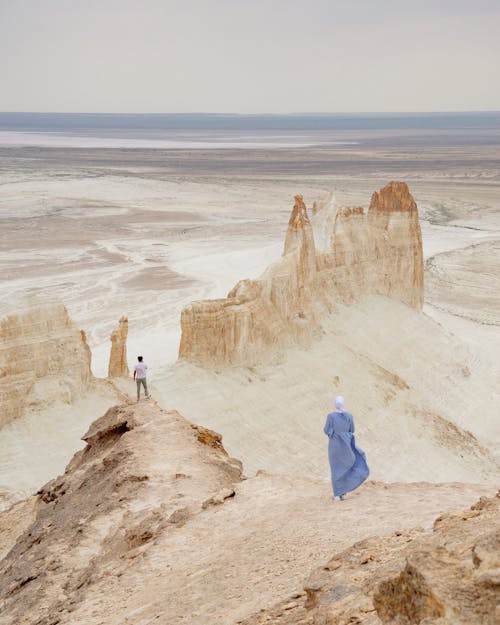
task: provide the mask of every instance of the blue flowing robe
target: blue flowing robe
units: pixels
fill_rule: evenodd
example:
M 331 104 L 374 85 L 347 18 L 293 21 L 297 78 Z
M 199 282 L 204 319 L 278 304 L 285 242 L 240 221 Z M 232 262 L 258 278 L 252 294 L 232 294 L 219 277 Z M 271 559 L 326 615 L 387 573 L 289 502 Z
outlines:
M 328 414 L 324 428 L 324 432 L 329 438 L 328 452 L 331 471 L 331 477 L 334 496 L 340 496 L 357 488 L 367 479 L 369 472 L 364 452 L 355 445 L 353 417 L 349 412 L 343 411 Z

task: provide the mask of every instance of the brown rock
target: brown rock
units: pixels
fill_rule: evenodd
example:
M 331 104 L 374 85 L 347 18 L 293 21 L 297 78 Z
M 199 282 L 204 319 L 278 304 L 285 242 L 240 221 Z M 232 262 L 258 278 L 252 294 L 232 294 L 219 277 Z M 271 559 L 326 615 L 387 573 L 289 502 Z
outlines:
M 231 498 L 235 496 L 235 492 L 234 488 L 225 487 L 213 496 L 205 501 L 202 505 L 204 509 L 212 505 L 219 505 L 223 503 L 227 499 Z
M 500 586 L 500 531 L 495 531 L 480 538 L 475 544 L 472 550 L 472 557 L 474 565 L 476 568 L 476 577 L 480 582 L 495 586 Z
M 383 623 L 388 623 L 397 618 L 403 623 L 419 623 L 425 619 L 437 619 L 445 616 L 445 608 L 442 601 L 436 596 L 423 575 L 409 562 L 399 576 L 394 580 L 388 580 L 380 584 L 377 592 L 374 596 L 374 606 Z
M 296 609 L 296 617 L 285 620 L 280 618 L 280 612 L 288 599 L 243 621 L 242 625 L 256 625 L 261 622 L 277 625 L 294 625 L 308 618 L 310 623 L 325 625 L 353 624 L 366 625 L 496 625 L 498 616 L 498 591 L 500 512 L 500 499 L 484 498 L 470 510 L 442 515 L 434 524 L 433 530 L 421 530 L 399 531 L 388 537 L 363 540 L 333 558 L 329 564 L 314 571 L 304 585 L 306 596 Z
M 151 405 L 117 405 L 93 423 L 84 437 L 87 446 L 75 455 L 63 475 L 46 484 L 40 491 L 34 509 L 11 538 L 13 546 L 0 562 L 0 623 L 55 623 L 54 614 L 60 614 L 60 622 L 72 623 L 71 614 L 99 584 L 105 584 L 118 570 L 122 577 L 143 558 L 161 536 L 176 531 L 188 521 L 191 515 L 203 513 L 202 503 L 212 492 L 222 493 L 242 476 L 237 470 L 240 464 L 228 457 L 222 446 L 200 445 L 195 441 L 190 424 L 174 411 L 163 411 Z M 179 465 L 188 470 L 193 479 L 183 481 L 183 508 L 178 503 L 179 481 L 168 478 Z M 15 520 L 14 511 L 4 513 L 7 522 Z M 4 554 L 10 548 L 0 543 Z
M 108 377 L 129 377 L 129 370 L 127 362 L 127 351 L 126 342 L 128 334 L 128 317 L 122 316 L 119 321 L 119 327 L 112 332 L 110 337 L 111 343 L 108 371 Z

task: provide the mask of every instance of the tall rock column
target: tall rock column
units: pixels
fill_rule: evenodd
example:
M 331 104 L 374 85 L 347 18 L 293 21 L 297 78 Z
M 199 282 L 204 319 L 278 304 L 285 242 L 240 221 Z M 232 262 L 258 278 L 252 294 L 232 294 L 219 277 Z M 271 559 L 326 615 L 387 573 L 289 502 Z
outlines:
M 417 206 L 406 183 L 393 181 L 379 191 L 372 194 L 368 215 L 369 225 L 372 231 L 371 236 L 376 240 L 376 254 L 379 266 L 379 280 L 383 286 L 379 292 L 398 299 L 420 311 L 423 307 L 424 285 L 424 272 L 422 238 Z
M 314 286 L 317 276 L 316 250 L 312 225 L 308 216 L 306 206 L 301 195 L 296 195 L 293 209 L 290 217 L 286 235 L 282 260 L 282 270 L 275 273 L 271 280 L 271 300 L 286 322 L 294 340 L 303 345 L 308 345 L 312 338 L 311 334 L 315 319 Z
M 126 342 L 128 334 L 128 317 L 122 316 L 119 321 L 119 327 L 112 332 L 110 338 L 111 342 L 111 346 L 108 371 L 108 377 L 124 377 L 129 375 L 129 371 L 127 363 L 127 357 Z

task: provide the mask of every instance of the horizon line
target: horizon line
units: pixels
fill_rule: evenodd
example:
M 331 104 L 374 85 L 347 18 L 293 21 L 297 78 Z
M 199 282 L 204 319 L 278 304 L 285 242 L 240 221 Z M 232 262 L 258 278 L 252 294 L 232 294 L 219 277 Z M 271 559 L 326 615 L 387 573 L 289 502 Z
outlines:
M 253 113 L 217 112 L 206 112 L 202 111 L 188 112 L 126 112 L 70 111 L 14 111 L 10 110 L 4 111 L 0 111 L 0 115 L 4 114 L 25 115 L 114 115 L 131 116 L 146 115 L 159 116 L 163 115 L 190 116 L 200 115 L 211 116 L 255 117 L 260 116 L 266 116 L 270 117 L 277 116 L 315 116 L 319 117 L 337 115 L 438 115 L 461 114 L 483 114 L 500 113 L 500 109 L 484 109 L 472 110 L 444 110 L 434 111 L 430 110 L 420 111 L 362 111 L 300 112 L 291 112 L 271 113 L 267 112 Z

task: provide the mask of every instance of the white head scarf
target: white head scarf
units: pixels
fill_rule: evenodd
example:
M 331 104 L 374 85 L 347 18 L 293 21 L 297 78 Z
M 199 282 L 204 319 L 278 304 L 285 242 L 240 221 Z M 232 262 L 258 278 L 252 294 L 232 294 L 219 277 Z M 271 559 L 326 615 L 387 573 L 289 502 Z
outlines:
M 344 397 L 342 396 L 337 396 L 335 399 L 335 406 L 337 410 L 342 412 L 343 411 L 345 410 Z

